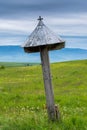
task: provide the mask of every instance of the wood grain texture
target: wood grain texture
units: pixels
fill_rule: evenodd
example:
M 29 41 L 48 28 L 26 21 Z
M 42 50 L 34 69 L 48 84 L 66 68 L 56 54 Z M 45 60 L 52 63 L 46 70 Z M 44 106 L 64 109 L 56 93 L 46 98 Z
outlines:
M 50 68 L 49 59 L 47 47 L 43 47 L 45 48 L 41 48 L 40 51 L 41 58 L 42 66 L 43 73 L 44 85 L 46 96 L 47 107 L 49 119 L 54 120 L 55 120 L 55 112 L 54 97 L 52 85 L 51 77 Z

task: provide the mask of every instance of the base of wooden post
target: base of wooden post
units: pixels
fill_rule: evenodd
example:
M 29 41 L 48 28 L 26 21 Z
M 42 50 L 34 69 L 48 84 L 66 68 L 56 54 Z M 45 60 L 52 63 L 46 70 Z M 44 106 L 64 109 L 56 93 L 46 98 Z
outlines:
M 58 106 L 56 104 L 55 107 L 55 117 L 53 113 L 53 116 L 52 113 L 48 114 L 52 117 L 49 117 L 49 120 L 54 121 L 60 121 L 61 117 Z M 47 109 L 47 105 L 43 108 Z
M 55 105 L 55 116 L 56 120 L 60 120 L 61 116 L 60 118 L 60 114 L 59 109 L 57 105 Z

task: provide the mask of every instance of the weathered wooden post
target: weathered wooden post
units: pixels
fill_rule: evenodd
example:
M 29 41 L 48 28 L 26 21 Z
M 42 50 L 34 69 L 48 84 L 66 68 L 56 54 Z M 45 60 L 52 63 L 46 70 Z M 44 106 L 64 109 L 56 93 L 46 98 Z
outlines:
M 53 32 L 46 27 L 42 20 L 44 19 L 40 17 L 42 16 L 39 16 L 39 22 L 37 26 L 33 32 L 31 34 L 26 42 L 21 46 L 24 48 L 25 52 L 30 53 L 36 52 L 40 52 L 42 66 L 43 74 L 44 83 L 46 98 L 47 106 L 48 116 L 50 120 L 55 120 L 59 118 L 59 117 L 56 116 L 55 108 L 54 97 L 52 86 L 51 76 L 50 69 L 49 57 L 48 52 L 50 50 L 54 50 L 64 48 L 65 44 L 65 43 L 61 38 L 56 36 Z M 59 114 L 58 112 L 57 114 Z
M 43 74 L 44 84 L 46 96 L 47 108 L 49 119 L 54 120 L 55 120 L 55 107 L 54 100 L 54 96 L 52 88 L 51 76 L 50 69 L 49 59 L 47 47 L 46 46 L 42 48 L 40 48 L 41 61 L 42 63 Z

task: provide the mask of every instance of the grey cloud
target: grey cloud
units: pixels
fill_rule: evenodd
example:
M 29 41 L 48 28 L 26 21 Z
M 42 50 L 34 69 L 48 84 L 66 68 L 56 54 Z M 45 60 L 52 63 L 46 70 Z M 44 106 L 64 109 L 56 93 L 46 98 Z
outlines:
M 56 0 L 50 1 L 51 0 L 46 1 L 48 0 L 41 1 L 43 0 L 31 0 L 33 1 L 25 0 L 14 0 L 16 1 L 8 0 L 4 0 L 0 1 L 0 17 L 24 17 L 26 15 L 30 14 L 31 16 L 39 13 L 48 14 L 52 14 L 50 13 L 55 14 L 55 13 L 57 14 L 64 13 L 62 14 L 69 13 L 76 13 L 83 12 L 81 13 L 87 12 L 87 1 L 85 0 L 84 2 L 81 0 L 62 0 L 60 1 Z

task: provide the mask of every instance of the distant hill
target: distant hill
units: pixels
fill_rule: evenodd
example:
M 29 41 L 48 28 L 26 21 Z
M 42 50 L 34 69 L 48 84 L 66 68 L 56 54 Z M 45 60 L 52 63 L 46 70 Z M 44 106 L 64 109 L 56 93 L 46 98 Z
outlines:
M 0 46 L 0 62 L 40 62 L 40 58 L 39 53 L 30 53 L 28 54 L 24 52 L 23 48 L 22 48 L 19 46 Z M 52 51 L 50 51 L 50 61 L 53 62 L 67 61 L 83 59 L 87 59 L 87 50 L 74 48 L 64 48 L 64 49 Z

